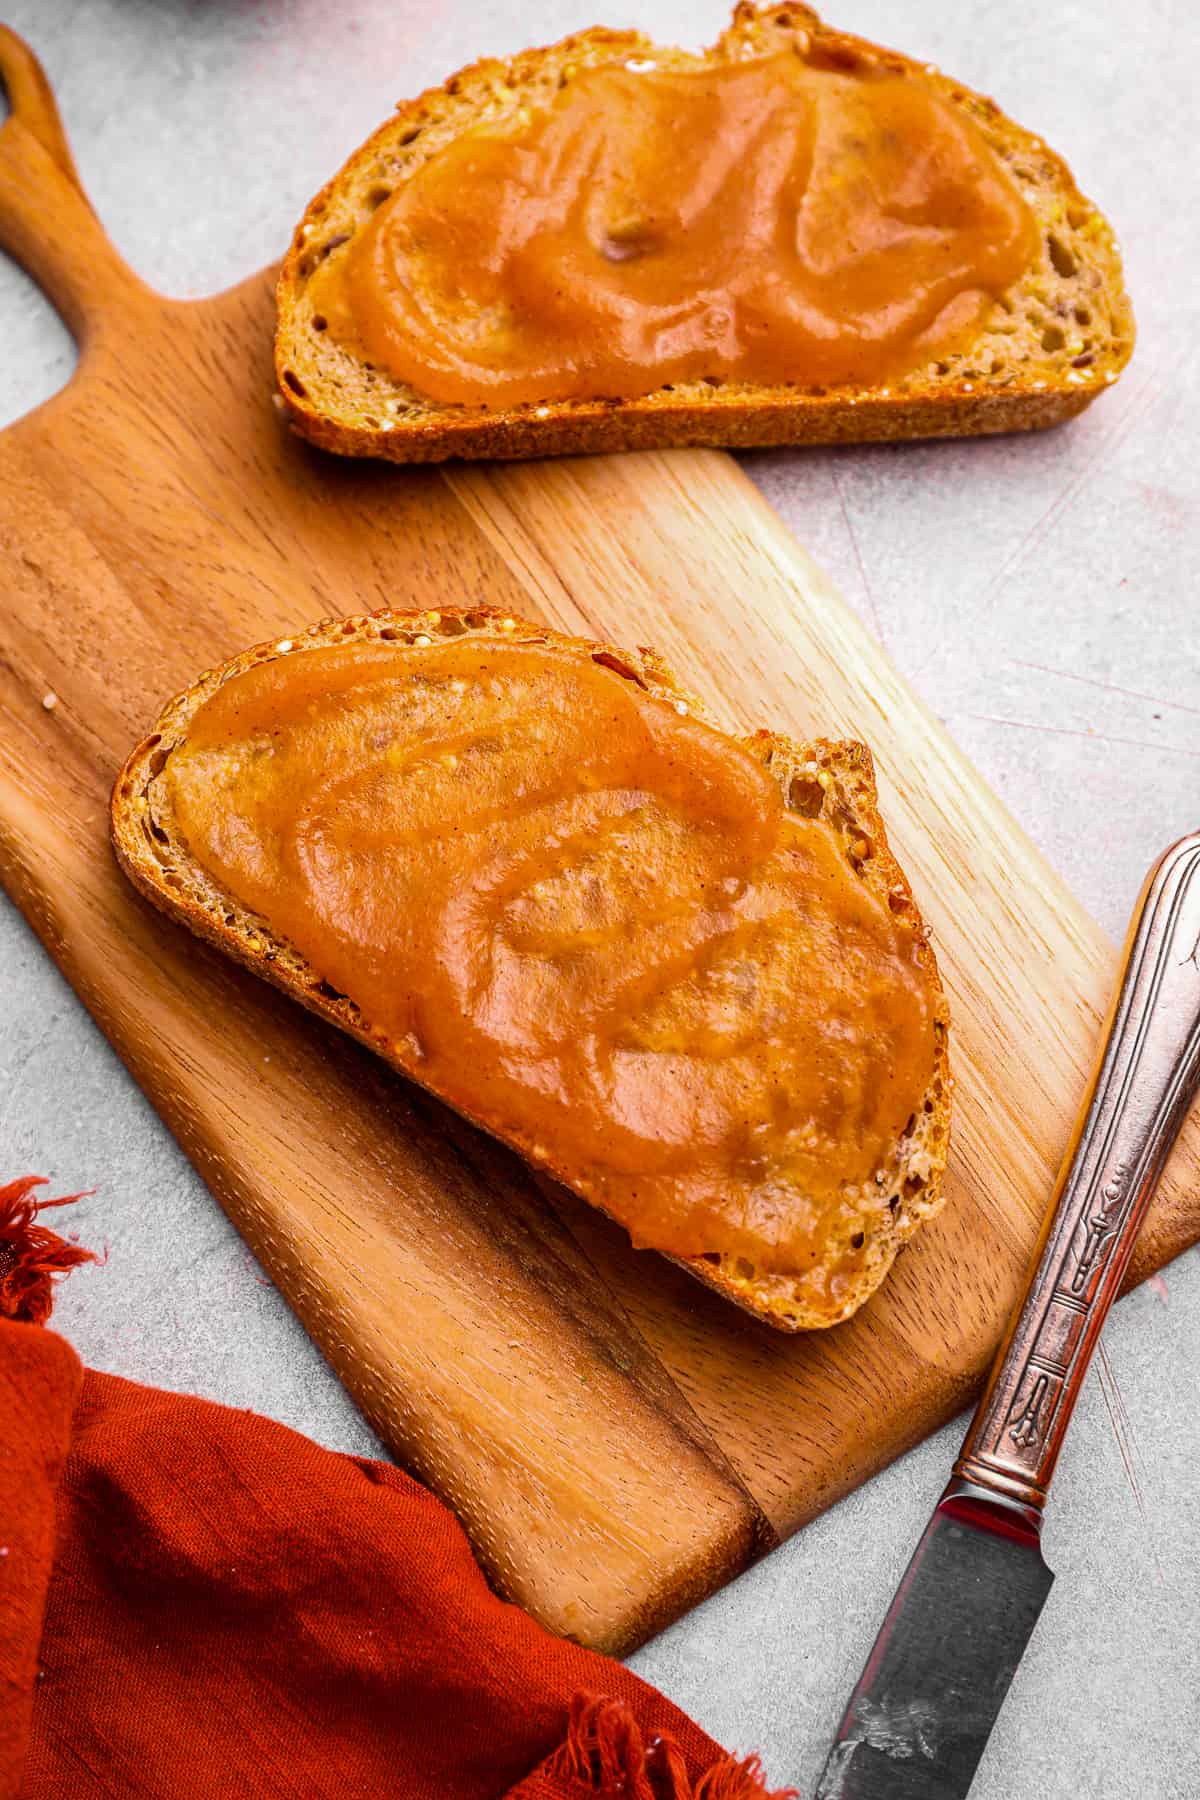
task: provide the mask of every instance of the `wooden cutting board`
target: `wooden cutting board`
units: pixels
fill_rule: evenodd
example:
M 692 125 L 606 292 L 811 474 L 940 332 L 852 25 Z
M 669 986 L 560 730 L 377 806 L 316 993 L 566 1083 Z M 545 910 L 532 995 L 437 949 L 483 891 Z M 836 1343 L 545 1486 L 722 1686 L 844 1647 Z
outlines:
M 727 456 L 704 452 L 412 472 L 322 458 L 287 433 L 271 401 L 271 272 L 204 303 L 166 302 L 124 266 L 83 197 L 42 73 L 19 39 L 0 33 L 0 62 L 14 110 L 0 131 L 0 242 L 34 274 L 81 342 L 80 368 L 65 392 L 0 436 L 0 876 L 381 1436 L 458 1511 L 493 1582 L 560 1633 L 625 1652 L 969 1402 L 1027 1260 L 1086 1074 L 1115 963 L 1114 951 Z M 106 839 L 106 798 L 117 766 L 169 695 L 228 654 L 332 612 L 458 603 L 468 597 L 621 643 L 653 642 L 725 721 L 862 736 L 877 753 L 885 818 L 934 935 L 953 1009 L 958 1111 L 948 1206 L 861 1315 L 837 1331 L 787 1339 L 747 1319 L 474 1132 L 353 1045 L 203 948 L 143 905 L 115 871 Z M 1145 1229 L 1133 1276 L 1142 1277 L 1200 1236 L 1199 1132 L 1192 1122 Z

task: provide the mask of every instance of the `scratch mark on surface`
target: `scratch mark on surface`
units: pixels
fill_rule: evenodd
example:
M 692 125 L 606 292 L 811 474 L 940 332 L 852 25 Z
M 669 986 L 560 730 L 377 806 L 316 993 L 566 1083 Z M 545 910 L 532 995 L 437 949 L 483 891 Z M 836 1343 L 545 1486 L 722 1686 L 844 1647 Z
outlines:
M 1099 1383 L 1125 1473 L 1144 1529 L 1147 1543 L 1160 1585 L 1165 1585 L 1165 1577 L 1158 1553 L 1137 1468 L 1140 1459 L 1130 1418 L 1106 1348 L 1100 1342 L 1097 1357 Z
M 835 467 L 832 478 L 842 516 L 858 568 L 862 584 L 874 622 L 877 639 L 886 647 L 887 642 L 876 598 L 868 577 L 860 546 L 843 492 L 838 473 Z
M 1031 731 L 1087 739 L 1094 742 L 1143 748 L 1158 753 L 1178 755 L 1200 761 L 1200 752 L 1176 745 L 1160 744 L 1089 730 L 1057 726 L 994 715 L 970 713 L 965 716 L 974 720 Z
M 1028 550 L 1048 534 L 1060 516 L 1073 502 L 1081 490 L 1105 464 L 1140 414 L 1157 395 L 1158 383 L 1151 374 L 1131 396 L 1129 403 L 1096 445 L 1084 464 L 1055 497 L 1022 537 L 983 591 L 981 599 L 985 605 L 1001 587 L 1006 576 L 1019 565 Z
M 1200 716 L 1200 708 L 1132 689 L 1109 682 L 1042 664 L 1013 658 L 1014 665 L 1124 696 L 1141 699 L 1161 707 Z

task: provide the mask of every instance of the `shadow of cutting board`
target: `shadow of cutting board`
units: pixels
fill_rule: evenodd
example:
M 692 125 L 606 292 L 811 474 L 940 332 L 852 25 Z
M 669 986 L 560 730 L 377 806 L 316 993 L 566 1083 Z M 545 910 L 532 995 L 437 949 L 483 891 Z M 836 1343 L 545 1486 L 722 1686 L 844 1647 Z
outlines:
M 271 272 L 199 304 L 164 301 L 124 266 L 83 197 L 42 72 L 17 38 L 0 32 L 0 62 L 14 110 L 0 131 L 0 243 L 32 272 L 78 336 L 82 360 L 66 390 L 0 436 L 0 877 L 371 1421 L 399 1458 L 457 1509 L 494 1584 L 556 1630 L 608 1650 L 626 1651 L 966 1405 L 980 1380 L 1032 1243 L 1089 1065 L 1116 954 L 727 456 L 698 451 L 558 463 L 407 471 L 322 458 L 286 432 L 271 402 Z M 229 653 L 327 614 L 478 600 L 621 643 L 652 642 L 726 722 L 862 736 L 875 750 L 889 832 L 934 933 L 953 1009 L 958 1112 L 948 1205 L 857 1319 L 833 1332 L 786 1339 L 747 1319 L 520 1164 L 357 1048 L 161 920 L 119 878 L 106 843 L 106 799 L 115 770 L 165 698 Z M 1199 1132 L 1192 1122 L 1144 1231 L 1133 1274 L 1139 1279 L 1200 1236 Z

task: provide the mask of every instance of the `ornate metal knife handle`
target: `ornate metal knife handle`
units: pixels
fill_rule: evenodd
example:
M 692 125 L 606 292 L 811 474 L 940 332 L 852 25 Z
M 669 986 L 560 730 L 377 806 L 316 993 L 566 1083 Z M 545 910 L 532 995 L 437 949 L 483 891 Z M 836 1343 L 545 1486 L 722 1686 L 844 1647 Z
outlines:
M 1032 1277 L 1004 1339 L 958 1461 L 949 1493 L 986 1492 L 1009 1503 L 1036 1530 L 1064 1435 L 1107 1312 L 1119 1292 L 1154 1186 L 1200 1083 L 1200 832 L 1168 849 L 1148 877 L 1130 928 L 1119 983 L 1093 1077 L 1058 1180 Z

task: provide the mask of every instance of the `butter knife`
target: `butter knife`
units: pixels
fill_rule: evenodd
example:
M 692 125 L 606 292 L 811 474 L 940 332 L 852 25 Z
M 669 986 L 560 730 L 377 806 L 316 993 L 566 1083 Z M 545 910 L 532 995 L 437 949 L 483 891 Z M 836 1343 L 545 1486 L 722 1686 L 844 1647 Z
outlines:
M 1125 946 L 1121 975 L 1093 1076 L 1060 1173 L 1024 1296 L 1013 1314 L 949 1483 L 913 1555 L 837 1732 L 814 1800 L 963 1800 L 1054 1579 L 1039 1548 L 1042 1514 L 1057 1458 L 1106 1314 L 1120 1290 L 1156 1181 L 1200 1084 L 1200 831 L 1173 845 L 1150 871 Z

